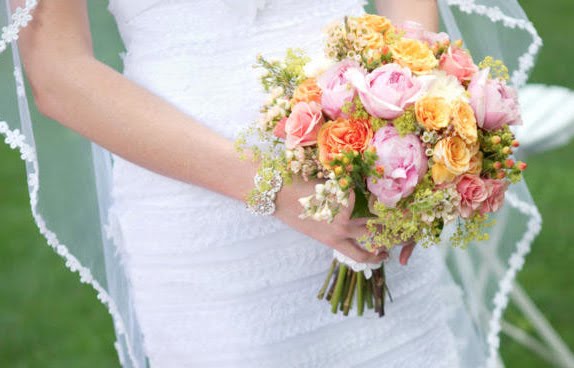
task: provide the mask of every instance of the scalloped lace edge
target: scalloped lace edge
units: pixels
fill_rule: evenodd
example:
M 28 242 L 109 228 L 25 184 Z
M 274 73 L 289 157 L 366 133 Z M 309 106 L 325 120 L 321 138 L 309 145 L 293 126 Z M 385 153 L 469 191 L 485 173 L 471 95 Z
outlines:
M 505 14 L 497 7 L 492 7 L 476 4 L 474 0 L 445 0 L 449 6 L 457 6 L 460 11 L 468 14 L 473 13 L 479 15 L 488 17 L 494 23 L 502 22 L 506 28 L 519 28 L 529 33 L 532 37 L 532 41 L 525 53 L 518 58 L 518 62 L 519 68 L 512 73 L 512 81 L 515 86 L 521 86 L 526 83 L 530 69 L 534 66 L 534 58 L 538 53 L 543 43 L 541 38 L 532 23 L 526 19 L 520 19 L 509 16 Z
M 487 340 L 489 349 L 487 364 L 487 368 L 494 368 L 498 367 L 498 352 L 500 345 L 500 336 L 502 315 L 508 305 L 509 299 L 509 295 L 512 290 L 514 281 L 518 272 L 522 269 L 525 262 L 526 255 L 530 252 L 532 243 L 541 230 L 542 224 L 542 219 L 537 207 L 521 200 L 511 193 L 507 193 L 506 198 L 507 203 L 529 217 L 527 228 L 523 236 L 516 244 L 516 249 L 509 259 L 508 263 L 509 267 L 499 283 L 499 288 L 493 299 L 494 307 L 489 323 L 489 331 L 487 336 Z
M 11 149 L 19 149 L 21 160 L 31 165 L 27 178 L 32 216 L 40 232 L 58 255 L 65 259 L 65 265 L 71 271 L 80 274 L 80 282 L 89 284 L 97 291 L 97 299 L 106 307 L 112 318 L 117 334 L 126 336 L 126 343 L 129 357 L 134 367 L 138 367 L 123 320 L 113 299 L 94 277 L 89 269 L 81 264 L 79 260 L 69 252 L 67 246 L 61 243 L 56 234 L 47 227 L 46 222 L 37 209 L 39 188 L 39 165 L 34 148 L 25 142 L 26 138 L 18 129 L 11 130 L 6 121 L 0 121 L 0 132 L 5 138 L 5 143 L 9 145 Z M 26 0 L 25 6 L 16 8 L 11 16 L 11 23 L 2 28 L 0 39 L 0 55 L 4 52 L 9 44 L 17 40 L 21 29 L 27 26 L 32 19 L 31 13 L 38 6 L 38 0 Z M 18 98 L 25 97 L 25 92 L 21 69 L 15 65 L 14 73 Z M 123 366 L 123 350 L 117 341 L 114 345 L 118 351 L 119 360 Z

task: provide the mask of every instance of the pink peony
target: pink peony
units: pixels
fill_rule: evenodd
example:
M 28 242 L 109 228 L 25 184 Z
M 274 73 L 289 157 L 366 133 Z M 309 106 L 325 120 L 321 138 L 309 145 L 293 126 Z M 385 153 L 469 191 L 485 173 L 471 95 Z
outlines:
M 404 37 L 406 38 L 415 39 L 427 43 L 430 47 L 438 43 L 445 43 L 449 42 L 449 36 L 443 32 L 437 33 L 425 30 L 421 23 L 411 21 L 405 21 L 397 28 L 404 32 Z
M 501 81 L 497 80 L 489 79 L 489 67 L 475 74 L 470 83 L 468 89 L 471 96 L 471 105 L 475 112 L 478 126 L 486 130 L 496 130 L 502 128 L 505 124 L 512 125 L 518 125 L 522 124 L 519 108 L 518 100 L 516 91 Z
M 297 146 L 306 146 L 315 144 L 317 139 L 317 135 L 324 121 L 320 106 L 314 102 L 307 103 L 305 102 L 298 102 L 293 108 L 290 115 L 285 122 L 286 147 L 289 149 L 293 149 Z
M 471 56 L 467 51 L 459 47 L 450 46 L 446 52 L 442 54 L 439 63 L 439 69 L 445 71 L 446 73 L 455 77 L 461 82 L 470 80 L 477 71 L 478 73 L 478 67 L 475 65 Z
M 504 201 L 506 191 L 509 184 L 506 180 L 485 179 L 484 183 L 486 187 L 488 195 L 486 199 L 482 204 L 480 208 L 481 214 L 498 211 L 502 205 Z
M 469 218 L 483 203 L 487 199 L 488 195 L 487 187 L 483 181 L 479 176 L 466 174 L 459 177 L 456 182 L 456 191 L 461 195 L 460 213 L 463 218 Z
M 376 195 L 380 202 L 389 207 L 394 207 L 400 199 L 404 198 L 412 194 L 415 188 L 418 183 L 428 170 L 428 160 L 425 154 L 422 144 L 416 135 L 411 134 L 401 137 L 393 126 L 388 125 L 378 130 L 372 140 L 372 144 L 376 150 L 378 157 L 376 165 L 384 170 L 382 178 L 370 177 L 367 182 L 369 191 Z
M 363 73 L 365 73 L 361 68 L 358 62 L 350 59 L 346 59 L 334 65 L 326 71 L 318 78 L 317 83 L 322 91 L 321 103 L 325 114 L 333 120 L 335 120 L 339 117 L 347 117 L 341 110 L 344 104 L 353 100 L 356 94 L 356 90 L 349 83 L 345 76 L 345 72 L 351 68 L 355 68 Z
M 422 82 L 411 74 L 411 70 L 400 66 L 394 63 L 390 63 L 377 68 L 365 76 L 356 68 L 350 69 L 345 73 L 345 77 L 356 87 L 359 92 L 359 96 L 367 112 L 373 116 L 389 120 L 397 118 L 404 113 L 404 109 L 416 101 L 422 88 Z

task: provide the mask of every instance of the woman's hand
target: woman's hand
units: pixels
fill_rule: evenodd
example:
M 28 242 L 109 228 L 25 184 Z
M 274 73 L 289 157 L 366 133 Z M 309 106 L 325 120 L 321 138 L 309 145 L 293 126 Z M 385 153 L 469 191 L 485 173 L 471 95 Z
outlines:
M 320 182 L 305 182 L 301 179 L 295 178 L 292 184 L 284 186 L 278 195 L 277 202 L 277 209 L 275 216 L 294 229 L 309 236 L 351 258 L 357 262 L 366 263 L 379 263 L 388 258 L 388 253 L 384 251 L 374 254 L 360 247 L 357 242 L 356 239 L 368 234 L 366 224 L 368 219 L 351 219 L 351 214 L 354 198 L 350 198 L 349 207 L 344 207 L 331 223 L 309 219 L 300 219 L 299 216 L 303 210 L 298 199 L 315 192 L 314 186 Z

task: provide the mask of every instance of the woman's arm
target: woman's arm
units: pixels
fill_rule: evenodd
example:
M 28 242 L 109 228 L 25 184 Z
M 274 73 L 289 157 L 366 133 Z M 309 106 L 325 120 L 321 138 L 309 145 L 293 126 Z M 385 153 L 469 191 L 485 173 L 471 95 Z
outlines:
M 408 20 L 419 22 L 429 31 L 437 32 L 439 27 L 439 22 L 437 0 L 375 0 L 375 3 L 378 13 L 387 17 L 392 21 L 397 24 L 401 23 Z
M 95 59 L 92 52 L 92 44 L 87 13 L 86 0 L 51 0 L 40 2 L 34 13 L 34 20 L 22 31 L 19 42 L 26 72 L 31 84 L 36 103 L 42 113 L 124 158 L 150 170 L 185 182 L 192 183 L 240 200 L 251 190 L 257 165 L 249 160 L 240 160 L 232 142 L 224 138 L 180 111 L 172 105 L 151 93 Z M 353 240 L 366 233 L 365 220 L 350 220 L 350 213 L 344 213 L 331 224 L 299 219 L 300 208 L 297 199 L 314 191 L 314 183 L 297 182 L 285 187 L 279 194 L 276 216 L 293 228 L 359 261 L 379 262 L 385 255 L 373 255 L 358 247 Z
M 85 0 L 51 0 L 40 2 L 34 13 L 34 19 L 27 28 L 22 31 L 20 44 L 25 68 L 39 109 L 44 114 L 130 161 L 166 176 L 200 185 L 237 199 L 242 199 L 252 186 L 252 179 L 256 170 L 255 163 L 239 160 L 232 143 L 213 132 L 161 99 L 140 87 L 93 57 L 91 40 Z

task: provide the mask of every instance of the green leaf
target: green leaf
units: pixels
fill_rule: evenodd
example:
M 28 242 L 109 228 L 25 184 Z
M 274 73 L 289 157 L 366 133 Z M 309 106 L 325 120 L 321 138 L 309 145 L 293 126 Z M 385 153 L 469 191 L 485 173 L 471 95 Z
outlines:
M 358 218 L 375 217 L 369 210 L 368 200 L 366 195 L 364 191 L 359 188 L 355 187 L 354 190 L 355 197 L 355 201 L 352 213 L 350 218 Z

